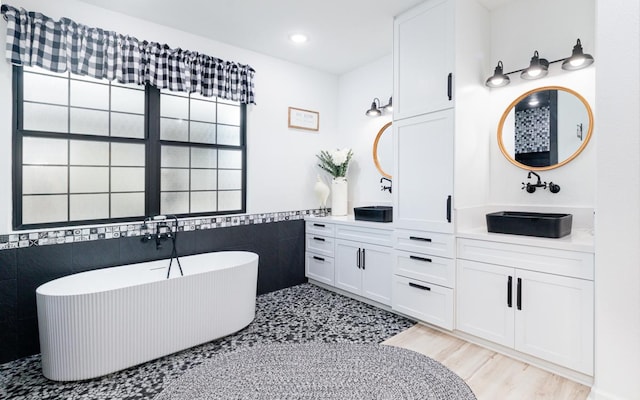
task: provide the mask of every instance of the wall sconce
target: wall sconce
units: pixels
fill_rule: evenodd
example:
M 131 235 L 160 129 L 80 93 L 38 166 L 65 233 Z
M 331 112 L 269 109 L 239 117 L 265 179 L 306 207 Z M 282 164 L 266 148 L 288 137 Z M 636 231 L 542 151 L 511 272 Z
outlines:
M 380 100 L 378 98 L 374 98 L 374 99 L 371 105 L 371 108 L 366 111 L 365 115 L 370 116 L 380 116 L 385 110 L 391 111 L 393 110 L 392 101 L 392 97 L 389 98 L 389 102 L 387 105 L 381 106 Z
M 594 62 L 594 58 L 588 54 L 584 54 L 580 39 L 577 39 L 577 43 L 573 49 L 572 55 L 568 58 L 556 60 L 551 62 L 543 58 L 540 58 L 538 51 L 534 51 L 534 55 L 531 59 L 529 67 L 522 69 L 506 73 L 503 72 L 503 66 L 502 61 L 499 61 L 492 76 L 486 80 L 485 85 L 492 88 L 507 86 L 510 82 L 508 75 L 520 72 L 521 79 L 532 80 L 542 78 L 548 74 L 548 67 L 551 64 L 563 61 L 562 69 L 570 71 L 578 70 L 586 67 L 590 65 Z

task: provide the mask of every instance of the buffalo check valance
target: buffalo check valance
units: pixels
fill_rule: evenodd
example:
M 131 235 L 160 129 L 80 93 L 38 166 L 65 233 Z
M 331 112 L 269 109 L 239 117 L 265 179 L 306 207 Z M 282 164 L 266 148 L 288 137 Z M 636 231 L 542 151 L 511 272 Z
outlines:
M 53 72 L 66 72 L 101 79 L 116 80 L 120 83 L 144 85 L 149 84 L 158 88 L 184 92 L 196 92 L 207 97 L 213 96 L 248 104 L 255 104 L 254 85 L 255 70 L 251 66 L 223 60 L 193 51 L 171 48 L 166 44 L 143 41 L 133 37 L 83 25 L 66 18 L 56 21 L 38 12 L 31 12 L 3 4 L 1 11 L 7 23 L 6 59 L 14 65 L 37 66 Z

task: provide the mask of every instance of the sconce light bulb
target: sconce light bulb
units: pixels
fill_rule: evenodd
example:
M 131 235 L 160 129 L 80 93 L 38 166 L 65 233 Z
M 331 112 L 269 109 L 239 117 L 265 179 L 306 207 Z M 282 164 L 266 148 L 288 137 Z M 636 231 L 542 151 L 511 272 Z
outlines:
M 501 77 L 496 77 L 491 80 L 491 81 L 493 84 L 497 86 L 502 84 L 504 81 L 505 80 Z
M 585 61 L 585 58 L 581 56 L 580 57 L 576 57 L 571 59 L 569 62 L 570 63 L 572 67 L 578 67 L 582 65 Z
M 532 77 L 536 77 L 541 74 L 541 69 L 539 68 L 533 68 L 528 70 L 527 74 Z

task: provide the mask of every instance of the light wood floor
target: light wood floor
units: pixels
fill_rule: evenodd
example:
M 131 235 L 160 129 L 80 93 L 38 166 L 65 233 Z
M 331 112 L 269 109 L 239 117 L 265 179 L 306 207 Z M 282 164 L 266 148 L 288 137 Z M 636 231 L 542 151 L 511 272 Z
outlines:
M 574 400 L 585 400 L 588 396 L 590 388 L 511 358 L 427 327 L 417 324 L 387 340 L 382 344 L 397 346 L 419 352 L 437 360 L 463 378 L 473 391 L 478 400 L 527 400 L 531 399 Z

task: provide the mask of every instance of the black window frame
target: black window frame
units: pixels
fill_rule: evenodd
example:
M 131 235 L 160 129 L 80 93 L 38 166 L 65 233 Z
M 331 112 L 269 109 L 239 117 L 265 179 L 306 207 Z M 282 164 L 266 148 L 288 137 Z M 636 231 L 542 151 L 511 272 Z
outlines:
M 95 225 L 141 221 L 146 217 L 160 215 L 161 146 L 166 145 L 241 150 L 242 154 L 241 177 L 241 207 L 236 210 L 230 210 L 175 214 L 179 218 L 200 217 L 241 214 L 246 213 L 247 181 L 247 156 L 246 135 L 247 115 L 246 104 L 239 103 L 240 119 L 240 144 L 236 146 L 231 145 L 205 144 L 160 139 L 160 89 L 145 84 L 144 127 L 144 139 L 134 138 L 40 131 L 23 130 L 23 67 L 13 65 L 12 90 L 13 105 L 12 122 L 12 182 L 13 226 L 14 230 L 50 228 L 59 228 L 84 225 Z M 116 218 L 80 220 L 26 224 L 22 222 L 23 173 L 22 143 L 24 137 L 37 137 L 82 140 L 114 143 L 145 143 L 145 215 Z

